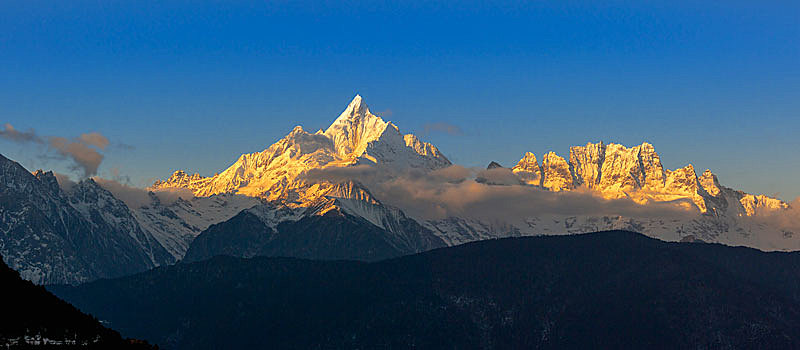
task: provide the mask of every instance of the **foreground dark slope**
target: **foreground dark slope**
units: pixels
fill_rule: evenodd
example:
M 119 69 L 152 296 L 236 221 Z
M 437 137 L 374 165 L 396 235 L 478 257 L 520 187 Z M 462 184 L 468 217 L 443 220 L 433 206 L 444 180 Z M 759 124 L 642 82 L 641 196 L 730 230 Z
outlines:
M 614 231 L 583 235 L 517 238 L 478 242 L 375 263 L 268 258 L 245 259 L 222 257 L 196 263 L 166 267 L 124 278 L 97 281 L 76 287 L 52 286 L 52 291 L 86 311 L 112 322 L 112 326 L 127 336 L 141 337 L 168 348 L 437 348 L 572 348 L 595 347 L 628 348 L 800 348 L 800 254 L 765 253 L 750 249 L 698 243 L 667 243 L 629 232 Z
M 99 349 L 136 348 L 146 349 L 151 347 L 146 344 L 122 339 L 118 333 L 103 326 L 94 318 L 81 312 L 71 305 L 59 299 L 42 287 L 21 279 L 18 273 L 10 268 L 0 259 L 0 288 L 3 294 L 0 303 L 0 348 L 20 349 L 31 348 L 95 348 Z M 47 346 L 42 345 L 46 338 Z

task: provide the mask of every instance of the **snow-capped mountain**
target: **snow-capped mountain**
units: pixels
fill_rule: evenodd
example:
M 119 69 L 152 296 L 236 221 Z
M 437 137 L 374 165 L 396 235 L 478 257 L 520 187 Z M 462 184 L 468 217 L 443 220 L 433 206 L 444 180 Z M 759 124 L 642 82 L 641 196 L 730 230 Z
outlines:
M 243 210 L 253 207 L 262 202 L 258 198 L 231 194 L 222 194 L 205 197 L 195 197 L 188 199 L 179 198 L 173 203 L 163 203 L 155 193 L 149 192 L 150 202 L 146 205 L 131 210 L 132 215 L 136 218 L 142 228 L 148 232 L 177 260 L 182 259 L 190 244 L 200 233 L 211 225 L 229 220 Z
M 15 162 L 0 155 L 0 251 L 9 266 L 20 272 L 21 276 L 36 283 L 77 283 L 104 277 L 116 277 L 145 270 L 161 264 L 171 263 L 176 260 L 146 231 L 141 229 L 124 204 L 90 179 L 80 182 L 67 191 L 61 189 L 53 173 L 40 171 L 32 174 Z
M 130 207 L 89 178 L 65 190 L 50 172 L 32 174 L 11 160 L 0 158 L 0 234 L 0 253 L 26 278 L 39 283 L 72 283 L 132 273 L 182 259 L 199 260 L 221 254 L 243 256 L 270 255 L 328 259 L 376 260 L 479 240 L 511 236 L 582 233 L 616 229 L 630 230 L 669 241 L 699 240 L 771 250 L 800 250 L 800 237 L 791 230 L 749 218 L 790 208 L 787 203 L 762 195 L 752 195 L 723 186 L 710 170 L 698 175 L 691 165 L 675 170 L 665 170 L 653 146 L 647 143 L 632 148 L 616 144 L 593 143 L 571 148 L 568 160 L 550 151 L 539 160 L 529 152 L 511 169 L 492 161 L 487 172 L 502 173 L 497 179 L 479 174 L 473 184 L 491 192 L 492 188 L 533 189 L 540 194 L 576 192 L 609 199 L 629 199 L 639 204 L 667 203 L 684 207 L 687 214 L 679 217 L 580 214 L 574 215 L 551 214 L 535 207 L 513 218 L 481 218 L 463 214 L 436 219 L 406 215 L 414 201 L 396 201 L 388 191 L 375 196 L 370 187 L 389 181 L 429 175 L 453 165 L 439 150 L 372 113 L 358 95 L 328 128 L 311 134 L 299 126 L 263 151 L 241 155 L 231 166 L 211 178 L 176 170 L 167 180 L 154 182 L 146 205 Z M 189 191 L 194 197 L 163 202 L 156 191 Z M 363 173 L 378 180 L 359 181 Z
M 698 176 L 691 165 L 675 170 L 664 169 L 654 147 L 647 143 L 633 147 L 599 142 L 571 148 L 568 160 L 552 152 L 543 155 L 541 164 L 533 153 L 526 153 L 511 170 L 521 185 L 528 185 L 555 192 L 580 190 L 591 192 L 608 199 L 628 198 L 639 204 L 658 203 L 678 203 L 697 214 L 685 219 L 670 219 L 617 216 L 545 215 L 535 212 L 514 222 L 498 220 L 487 221 L 469 217 L 451 217 L 435 220 L 415 219 L 449 245 L 482 239 L 507 236 L 588 232 L 610 229 L 628 229 L 669 240 L 699 239 L 730 244 L 741 244 L 768 250 L 800 249 L 800 243 L 794 241 L 786 231 L 743 219 L 764 211 L 786 209 L 789 205 L 776 199 L 760 195 L 751 195 L 722 186 L 709 170 Z M 381 176 L 389 178 L 397 171 L 416 169 L 424 172 L 448 167 L 450 163 L 437 148 L 410 135 L 402 135 L 397 127 L 372 114 L 360 96 L 356 96 L 341 115 L 325 130 L 310 134 L 298 126 L 288 135 L 262 152 L 242 155 L 230 168 L 210 178 L 177 170 L 168 180 L 154 183 L 153 189 L 186 188 L 201 196 L 223 193 L 233 193 L 262 198 L 271 203 L 278 203 L 301 211 L 284 210 L 285 217 L 272 215 L 273 230 L 281 220 L 295 221 L 315 211 L 307 209 L 328 198 L 338 199 L 331 207 L 347 212 L 346 203 L 359 203 L 366 190 L 361 184 L 351 188 L 352 193 L 340 192 L 341 184 L 323 179 L 309 181 L 304 175 L 313 170 L 345 169 L 364 164 L 383 172 Z M 477 181 L 491 187 L 497 183 L 479 177 Z M 373 223 L 369 213 L 352 213 Z M 399 210 L 378 202 L 369 204 L 390 210 Z M 489 168 L 496 169 L 501 166 L 493 161 Z
M 706 170 L 701 176 L 697 176 L 694 167 L 690 164 L 683 168 L 671 171 L 664 168 L 653 146 L 648 143 L 629 148 L 622 145 L 612 143 L 607 145 L 601 142 L 571 147 L 568 161 L 552 152 L 545 154 L 541 166 L 533 153 L 528 152 L 512 169 L 525 183 L 553 191 L 567 191 L 582 187 L 596 191 L 606 198 L 629 198 L 640 204 L 681 200 L 691 203 L 702 213 L 733 216 L 752 216 L 763 210 L 788 209 L 788 204 L 777 199 L 761 195 L 753 195 L 721 186 L 716 176 L 710 170 Z
M 446 245 L 442 240 L 398 209 L 385 205 L 375 198 L 362 184 L 352 181 L 308 180 L 307 176 L 310 171 L 324 169 L 353 168 L 363 165 L 388 173 L 416 170 L 426 172 L 449 166 L 451 162 L 434 146 L 420 140 L 412 134 L 402 134 L 397 126 L 371 113 L 360 96 L 356 96 L 327 130 L 310 134 L 298 125 L 288 135 L 263 151 L 243 155 L 229 168 L 212 177 L 177 171 L 167 180 L 155 182 L 151 190 L 189 189 L 198 197 L 223 195 L 261 198 L 264 202 L 226 221 L 211 226 L 190 244 L 186 259 L 197 260 L 224 253 L 237 255 L 266 254 L 324 258 L 379 259 L 422 251 Z M 317 242 L 317 247 L 306 247 L 310 239 Z
M 420 140 L 412 134 L 402 134 L 396 126 L 371 113 L 366 104 L 358 94 L 327 130 L 309 134 L 300 126 L 295 127 L 288 135 L 263 151 L 242 155 L 232 166 L 212 177 L 203 177 L 197 174 L 189 175 L 183 171 L 176 171 L 168 180 L 155 182 L 151 189 L 180 188 L 190 189 L 198 196 L 206 196 L 223 193 L 232 193 L 264 198 L 268 200 L 286 200 L 293 201 L 300 197 L 310 201 L 326 194 L 331 188 L 326 186 L 312 188 L 300 177 L 309 170 L 366 164 L 380 168 L 434 170 L 451 165 L 450 161 L 434 146 Z
M 31 214 L 26 210 L 16 213 L 18 201 L 2 205 L 8 237 L 23 229 L 17 242 L 4 236 L 2 252 L 11 266 L 22 272 L 23 277 L 38 283 L 72 283 L 136 272 L 182 259 L 196 237 L 213 225 L 229 222 L 245 209 L 249 209 L 278 233 L 273 245 L 300 237 L 285 225 L 278 231 L 278 223 L 305 225 L 311 220 L 328 230 L 321 222 L 332 222 L 342 218 L 353 227 L 361 227 L 371 235 L 361 244 L 343 237 L 331 242 L 345 248 L 342 258 L 395 256 L 445 246 L 441 240 L 398 210 L 382 205 L 362 185 L 352 182 L 306 181 L 303 176 L 310 170 L 339 167 L 351 167 L 365 164 L 384 169 L 416 169 L 427 171 L 451 165 L 449 161 L 433 146 L 410 134 L 403 135 L 396 126 L 371 113 L 361 97 L 357 96 L 326 132 L 307 133 L 300 127 L 262 152 L 242 155 L 230 168 L 210 179 L 177 171 L 167 182 L 156 182 L 152 190 L 191 189 L 197 197 L 166 204 L 152 191 L 147 205 L 130 208 L 91 179 L 86 179 L 66 190 L 60 187 L 52 173 L 38 173 L 36 178 L 16 163 L 16 172 L 30 178 L 30 188 L 37 188 L 51 198 L 45 200 L 23 195 L 31 203 L 58 202 L 50 206 L 71 214 L 67 224 L 76 223 L 79 227 L 60 227 L 64 220 L 52 213 L 44 220 L 27 217 L 8 218 L 14 214 Z M 276 254 L 305 250 L 296 244 L 275 250 Z M 109 254 L 106 249 L 121 249 L 126 252 Z M 74 252 L 76 244 L 91 251 Z M 39 228 L 40 222 L 57 227 Z M 51 237 L 52 242 L 41 238 L 42 234 Z M 13 177 L 4 175 L 2 180 L 11 181 Z M 124 242 L 103 243 L 109 240 L 124 240 Z M 360 256 L 359 249 L 368 252 Z M 322 245 L 317 252 L 327 249 Z M 309 256 L 320 255 L 312 251 Z M 311 232 L 305 227 L 303 233 Z
M 158 181 L 152 186 L 153 190 L 181 188 L 191 190 L 196 196 L 233 195 L 261 198 L 266 202 L 242 213 L 226 222 L 211 226 L 193 241 L 186 255 L 187 260 L 197 260 L 224 253 L 238 255 L 264 254 L 324 258 L 379 259 L 422 251 L 446 245 L 441 239 L 396 208 L 382 204 L 362 184 L 352 181 L 309 180 L 306 175 L 311 171 L 323 169 L 352 168 L 363 165 L 388 173 L 416 170 L 426 172 L 449 166 L 450 162 L 436 147 L 410 134 L 402 134 L 397 126 L 373 114 L 360 96 L 356 96 L 327 130 L 309 134 L 298 125 L 288 135 L 263 151 L 243 155 L 229 168 L 212 177 L 202 177 L 177 170 L 167 181 Z M 316 247 L 303 246 L 311 241 L 316 241 Z
M 113 196 L 111 192 L 103 188 L 91 178 L 79 182 L 64 192 L 71 206 L 76 209 L 91 226 L 92 231 L 103 233 L 115 232 L 126 233 L 135 243 L 136 247 L 143 251 L 154 266 L 172 263 L 177 260 L 166 251 L 157 239 L 148 231 L 143 229 L 126 204 Z M 44 173 L 38 171 L 34 175 L 41 175 L 40 180 L 47 177 L 54 178 L 52 172 Z
M 654 147 L 647 143 L 633 147 L 599 142 L 570 148 L 569 160 L 550 152 L 543 156 L 541 165 L 533 153 L 527 152 L 510 171 L 518 177 L 520 183 L 555 192 L 580 190 L 588 191 L 606 199 L 626 198 L 640 204 L 661 203 L 680 204 L 688 209 L 687 215 L 682 218 L 579 215 L 544 215 L 533 212 L 513 223 L 491 224 L 471 218 L 452 217 L 442 220 L 429 220 L 424 224 L 450 243 L 461 243 L 474 239 L 523 235 L 581 233 L 620 229 L 638 232 L 667 241 L 698 240 L 753 247 L 765 250 L 800 250 L 800 237 L 796 237 L 794 231 L 751 218 L 763 213 L 778 212 L 789 208 L 788 204 L 778 199 L 745 193 L 721 185 L 716 175 L 708 169 L 698 177 L 692 164 L 676 170 L 664 169 Z M 498 164 L 493 162 L 488 169 L 496 169 Z

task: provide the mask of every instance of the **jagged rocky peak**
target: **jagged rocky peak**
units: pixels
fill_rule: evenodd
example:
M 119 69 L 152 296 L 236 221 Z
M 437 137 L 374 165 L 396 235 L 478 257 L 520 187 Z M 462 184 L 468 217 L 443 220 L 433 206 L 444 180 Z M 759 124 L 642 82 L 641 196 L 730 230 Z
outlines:
M 628 147 L 619 144 L 598 142 L 590 143 L 583 146 L 570 147 L 569 162 L 552 152 L 545 154 L 540 167 L 533 153 L 527 153 L 512 170 L 524 184 L 539 186 L 552 191 L 563 191 L 582 187 L 594 190 L 605 198 L 629 198 L 641 204 L 656 201 L 687 201 L 694 204 L 700 212 L 715 215 L 720 213 L 754 215 L 759 211 L 788 208 L 788 204 L 777 199 L 759 195 L 752 195 L 730 189 L 720 185 L 718 178 L 708 169 L 699 178 L 692 164 L 680 169 L 672 170 L 664 169 L 659 156 L 652 145 L 646 142 L 634 147 Z
M 433 159 L 440 159 L 444 162 L 450 163 L 447 160 L 436 147 L 429 143 L 421 141 L 419 138 L 412 134 L 407 134 L 403 136 L 406 146 L 413 149 L 417 153 L 423 156 L 431 157 Z
M 669 191 L 682 192 L 697 192 L 701 187 L 699 184 L 695 170 L 692 164 L 688 164 L 687 166 L 674 170 L 666 170 L 666 174 L 665 189 Z
M 552 191 L 560 191 L 569 190 L 574 188 L 573 177 L 570 170 L 570 166 L 564 158 L 559 156 L 553 152 L 549 152 L 543 156 L 542 165 L 542 171 L 543 175 L 542 186 Z
M 300 126 L 296 126 L 288 135 L 271 146 L 266 151 L 242 155 L 239 160 L 245 159 L 247 156 L 254 157 L 258 157 L 259 153 L 265 153 L 274 156 L 279 156 L 288 151 L 290 158 L 296 158 L 319 151 L 332 151 L 335 149 L 333 144 L 330 139 L 320 132 L 312 134 L 307 132 Z
M 402 134 L 397 126 L 372 113 L 360 95 L 357 95 L 347 107 L 322 135 L 326 136 L 332 141 L 335 152 L 338 156 L 347 159 L 353 159 L 357 163 L 368 163 L 391 165 L 398 167 L 427 168 L 434 169 L 452 165 L 434 145 L 422 141 L 413 134 Z
M 644 181 L 643 169 L 640 168 L 640 163 L 638 157 L 638 147 L 628 148 L 622 145 L 614 144 L 609 144 L 606 149 L 606 153 L 603 160 L 599 187 L 603 188 L 613 186 L 617 186 L 627 189 L 632 189 L 641 188 Z
M 52 171 L 44 171 L 40 169 L 34 172 L 33 175 L 49 189 L 54 193 L 58 193 L 60 189 L 59 183 L 58 183 L 57 179 Z
M 589 143 L 585 146 L 570 147 L 570 164 L 575 174 L 575 182 L 577 186 L 583 185 L 589 188 L 602 189 L 613 187 L 629 190 L 650 187 L 664 187 L 665 175 L 660 159 L 653 146 L 646 142 L 634 147 L 627 147 L 623 145 L 611 143 L 606 145 L 602 142 Z
M 156 180 L 150 188 L 154 190 L 170 188 L 183 188 L 194 189 L 207 182 L 211 178 L 204 177 L 197 173 L 192 174 L 190 175 L 182 170 L 176 170 L 166 181 Z
M 487 169 L 491 169 L 502 168 L 504 167 L 498 163 L 494 161 L 492 161 L 488 164 Z
M 645 187 L 652 187 L 663 186 L 665 182 L 665 171 L 661 162 L 660 157 L 656 152 L 654 146 L 646 142 L 639 146 L 639 159 L 642 165 L 642 170 L 645 176 L 645 181 L 644 183 Z
M 584 146 L 574 146 L 570 148 L 570 163 L 575 173 L 575 182 L 579 185 L 585 185 L 588 187 L 593 187 L 598 184 L 601 178 L 606 146 L 601 141 L 595 144 L 589 143 Z
M 789 209 L 789 204 L 777 199 L 762 195 L 743 194 L 740 201 L 746 215 L 751 216 L 755 215 L 763 211 L 771 211 Z
M 542 186 L 550 189 L 561 190 L 582 186 L 592 189 L 617 192 L 636 190 L 646 188 L 664 188 L 666 175 L 658 155 L 652 145 L 647 143 L 632 147 L 612 143 L 608 144 L 601 142 L 593 143 L 589 142 L 584 146 L 575 146 L 570 148 L 569 161 L 562 162 L 563 159 L 552 152 L 546 155 L 547 160 L 543 160 L 540 176 L 536 174 L 537 163 L 534 154 L 526 154 L 514 169 L 515 173 L 526 177 L 525 182 L 534 185 L 537 178 L 543 178 Z M 568 169 L 569 180 L 564 169 Z
M 512 168 L 512 172 L 518 176 L 522 182 L 528 185 L 538 186 L 542 186 L 542 170 L 535 155 L 530 152 L 526 152 L 522 159 Z
M 80 181 L 70 188 L 67 192 L 69 196 L 69 201 L 74 204 L 81 203 L 92 203 L 102 209 L 109 209 L 107 207 L 124 206 L 124 203 L 116 198 L 108 191 L 91 178 L 87 178 Z
M 367 105 L 360 94 L 356 94 L 353 99 L 348 105 L 344 112 L 340 115 L 340 119 L 342 116 L 355 117 L 360 116 L 365 117 L 371 114 Z
M 530 152 L 526 152 L 523 157 L 512 169 L 528 170 L 528 171 L 539 168 L 539 164 L 537 159 L 534 153 Z
M 718 196 L 721 192 L 721 186 L 716 175 L 712 173 L 710 169 L 706 169 L 699 179 L 699 182 L 706 192 L 713 196 Z
M 669 170 L 665 170 L 665 182 L 661 193 L 666 194 L 663 198 L 666 200 L 678 198 L 689 198 L 695 206 L 703 213 L 707 212 L 708 208 L 706 204 L 706 198 L 707 194 L 700 184 L 694 168 L 691 163 L 686 166 L 673 171 Z
M 202 176 L 197 173 L 190 175 L 185 172 L 186 171 L 181 170 L 177 170 L 165 181 L 158 180 L 154 183 L 154 187 L 158 187 L 158 186 L 163 184 L 180 185 L 184 185 L 197 180 L 202 179 Z
M 347 155 L 354 154 L 358 156 L 364 153 L 369 142 L 379 139 L 386 129 L 389 123 L 385 122 L 382 118 L 371 113 L 368 107 L 360 95 L 356 95 L 347 107 L 333 123 L 329 127 L 323 134 L 333 141 L 336 150 L 339 155 Z

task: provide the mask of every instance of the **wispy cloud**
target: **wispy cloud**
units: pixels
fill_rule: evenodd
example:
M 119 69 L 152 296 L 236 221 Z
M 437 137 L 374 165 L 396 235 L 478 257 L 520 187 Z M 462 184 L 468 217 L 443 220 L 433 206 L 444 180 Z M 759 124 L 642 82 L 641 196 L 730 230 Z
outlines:
M 71 169 L 78 171 L 83 171 L 84 177 L 88 177 L 97 174 L 97 170 L 104 157 L 103 155 L 93 148 L 91 148 L 81 141 L 74 141 L 61 137 L 49 137 L 49 146 L 58 154 L 64 158 L 73 161 Z
M 135 146 L 123 143 L 117 142 L 113 144 L 112 147 L 117 149 L 127 151 L 131 151 L 135 149 Z
M 0 138 L 22 144 L 36 144 L 45 146 L 43 156 L 70 161 L 70 168 L 77 172 L 82 173 L 82 177 L 89 177 L 97 174 L 98 169 L 105 156 L 99 152 L 106 149 L 110 143 L 109 139 L 103 135 L 97 132 L 92 132 L 83 134 L 75 138 L 69 138 L 58 136 L 42 136 L 38 134 L 32 128 L 25 131 L 20 131 L 13 127 L 10 123 L 6 123 L 0 133 Z
M 131 181 L 130 176 L 121 174 L 121 170 L 117 167 L 113 167 L 108 170 L 109 171 L 111 175 L 111 179 L 118 182 L 130 185 Z
M 390 117 L 393 115 L 393 111 L 390 109 L 386 109 L 386 110 L 379 112 L 376 113 L 378 116 L 386 118 Z
M 444 122 L 437 122 L 433 123 L 427 123 L 423 125 L 423 135 L 427 135 L 433 132 L 440 132 L 456 136 L 460 136 L 464 134 L 462 130 L 459 126 L 452 124 Z
M 114 180 L 96 177 L 91 178 L 103 188 L 112 193 L 114 197 L 124 202 L 130 208 L 134 209 L 152 204 L 153 200 L 148 190 L 131 186 Z M 180 199 L 188 200 L 194 197 L 193 193 L 187 189 L 169 189 L 165 190 L 152 191 L 154 196 L 164 205 L 169 205 Z
M 659 203 L 640 205 L 628 199 L 605 199 L 590 190 L 580 191 L 554 192 L 520 184 L 507 169 L 477 170 L 456 165 L 428 173 L 414 172 L 388 174 L 365 165 L 355 167 L 319 169 L 306 173 L 306 180 L 340 182 L 352 180 L 362 183 L 378 198 L 388 204 L 401 208 L 413 216 L 428 219 L 438 219 L 455 216 L 512 222 L 517 222 L 531 216 L 546 214 L 563 215 L 585 215 L 639 217 L 682 217 L 689 214 L 685 208 L 675 203 Z M 488 182 L 505 184 L 505 186 L 487 184 L 475 181 L 476 177 L 489 180 Z
M 19 143 L 30 143 L 28 142 L 43 144 L 44 140 L 36 134 L 36 132 L 32 129 L 22 132 L 16 129 L 9 123 L 4 123 L 4 129 L 0 131 L 0 137 L 4 138 L 11 141 Z
M 109 141 L 106 137 L 99 133 L 95 132 L 93 132 L 86 134 L 82 134 L 79 138 L 81 142 L 87 145 L 91 145 L 96 147 L 101 150 L 103 150 L 109 145 Z

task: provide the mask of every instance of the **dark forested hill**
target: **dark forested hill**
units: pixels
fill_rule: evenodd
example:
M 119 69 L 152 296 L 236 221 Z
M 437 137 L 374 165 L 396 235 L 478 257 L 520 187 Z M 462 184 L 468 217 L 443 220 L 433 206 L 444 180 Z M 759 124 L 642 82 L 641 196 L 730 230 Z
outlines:
M 260 257 L 249 259 L 219 257 L 195 263 L 164 267 L 129 277 L 93 282 L 76 287 L 54 285 L 51 290 L 85 311 L 111 322 L 111 326 L 128 336 L 146 339 L 163 347 L 183 349 L 238 348 L 416 348 L 445 349 L 588 348 L 800 348 L 800 253 L 766 253 L 751 249 L 700 243 L 667 243 L 629 232 L 614 231 L 581 235 L 514 238 L 477 242 L 374 263 Z
M 18 273 L 10 268 L 0 258 L 0 287 L 2 291 L 0 301 L 0 348 L 21 349 L 33 348 L 37 349 L 50 348 L 145 349 L 151 348 L 145 343 L 123 339 L 117 332 L 106 328 L 96 319 L 81 312 L 71 305 L 48 292 L 45 288 L 21 279 Z

